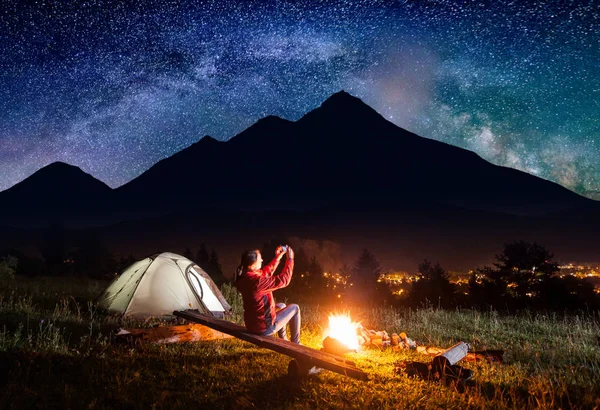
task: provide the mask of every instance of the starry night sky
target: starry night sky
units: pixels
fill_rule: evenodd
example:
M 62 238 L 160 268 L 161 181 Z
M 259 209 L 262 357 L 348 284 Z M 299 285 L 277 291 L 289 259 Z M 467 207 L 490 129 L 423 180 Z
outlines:
M 156 1 L 151 4 L 99 0 L 22 2 L 7 0 L 0 7 L 0 190 L 6 189 L 55 160 L 76 165 L 114 188 L 138 176 L 159 160 L 175 153 L 207 135 L 225 141 L 266 115 L 276 115 L 295 121 L 341 88 L 362 99 L 395 124 L 420 135 L 469 149 L 496 164 L 513 167 L 561 184 L 581 194 L 600 200 L 600 4 L 594 0 L 543 0 L 527 2 L 507 1 L 275 1 Z

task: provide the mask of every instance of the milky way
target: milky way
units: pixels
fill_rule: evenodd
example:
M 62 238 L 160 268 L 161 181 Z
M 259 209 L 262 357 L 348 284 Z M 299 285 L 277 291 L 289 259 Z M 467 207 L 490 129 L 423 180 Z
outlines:
M 437 1 L 344 1 L 200 2 L 162 1 L 149 4 L 99 1 L 17 3 L 10 0 L 0 5 L 0 67 L 0 190 L 8 188 L 51 162 L 62 161 L 76 165 L 114 188 L 134 178 L 161 159 L 178 152 L 206 134 L 225 141 L 268 114 L 296 120 L 341 88 L 360 98 L 397 125 L 424 136 L 469 149 L 495 164 L 513 167 L 559 183 L 583 195 L 600 199 L 600 7 L 596 1 L 539 1 L 533 2 L 483 1 L 459 2 Z

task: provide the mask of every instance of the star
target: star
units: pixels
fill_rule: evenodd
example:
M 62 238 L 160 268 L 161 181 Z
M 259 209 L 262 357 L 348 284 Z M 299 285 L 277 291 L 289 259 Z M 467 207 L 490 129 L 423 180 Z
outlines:
M 154 164 L 208 135 L 225 141 L 268 114 L 296 120 L 342 88 L 365 101 L 392 122 L 419 135 L 470 149 L 494 164 L 513 167 L 556 182 L 580 194 L 600 200 L 600 139 L 597 115 L 600 111 L 599 12 L 591 1 L 567 3 L 544 0 L 529 4 L 499 1 L 484 5 L 480 2 L 403 2 L 382 0 L 317 2 L 309 1 L 151 2 L 103 2 L 92 0 L 74 4 L 9 2 L 0 15 L 2 66 L 0 73 L 0 190 L 7 189 L 51 162 L 62 161 L 75 165 L 115 188 L 137 177 Z

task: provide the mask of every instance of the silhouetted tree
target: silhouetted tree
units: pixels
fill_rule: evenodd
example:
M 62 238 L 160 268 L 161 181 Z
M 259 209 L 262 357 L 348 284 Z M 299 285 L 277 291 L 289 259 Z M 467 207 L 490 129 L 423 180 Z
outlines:
M 374 303 L 381 303 L 380 297 L 382 292 L 378 282 L 381 272 L 381 265 L 373 254 L 365 248 L 352 267 L 351 281 L 352 285 L 349 292 L 349 296 L 356 302 L 369 304 Z
M 494 269 L 492 267 L 486 266 L 486 267 L 478 269 L 472 274 L 469 280 L 469 300 L 472 306 L 477 308 L 484 309 L 491 307 L 498 309 L 504 308 L 508 308 L 514 305 L 514 296 L 509 293 L 508 282 L 508 276 L 502 272 Z
M 309 272 L 311 261 L 302 247 L 297 248 L 299 249 L 294 249 L 295 254 L 294 261 L 294 271 L 292 279 L 290 286 L 296 286 L 296 289 L 301 289 L 304 293 L 308 288 L 308 284 Z
M 491 306 L 497 309 L 517 309 L 529 307 L 541 307 L 547 305 L 544 301 L 550 293 L 556 293 L 558 281 L 553 278 L 558 271 L 558 265 L 552 261 L 553 254 L 544 247 L 540 245 L 523 241 L 516 241 L 504 245 L 503 252 L 496 256 L 495 268 L 486 267 L 477 271 L 470 279 L 470 298 L 473 304 L 478 307 L 487 307 Z
M 310 260 L 309 264 L 306 270 L 307 277 L 305 281 L 306 291 L 309 292 L 312 296 L 318 300 L 322 300 L 328 293 L 327 282 L 323 274 L 325 270 L 314 255 Z
M 339 270 L 340 274 L 349 280 L 350 280 L 352 276 L 353 270 L 352 266 L 348 265 L 349 264 L 344 264 Z
M 560 311 L 567 310 L 577 310 L 594 311 L 600 308 L 600 296 L 596 294 L 595 289 L 593 284 L 585 279 L 581 279 L 570 275 L 563 278 L 555 276 L 548 279 L 539 285 L 539 293 L 536 299 L 538 309 L 544 309 Z
M 195 256 L 191 248 L 187 247 L 187 249 L 186 247 L 183 253 L 183 256 L 190 260 L 194 261 L 195 263 L 194 256 Z
M 539 289 L 540 283 L 547 280 L 558 271 L 558 265 L 551 261 L 553 254 L 544 247 L 535 243 L 532 244 L 524 241 L 516 241 L 516 242 L 505 244 L 503 252 L 495 257 L 498 262 L 494 264 L 500 274 L 509 281 L 508 283 L 516 299 L 523 301 L 536 296 Z
M 0 279 L 4 280 L 9 279 L 13 279 L 17 268 L 18 263 L 18 259 L 14 256 L 8 256 L 0 258 Z
M 340 275 L 340 283 L 333 279 L 328 281 L 328 287 L 335 291 L 331 294 L 333 299 L 341 302 L 345 302 L 347 297 L 351 295 L 350 286 L 353 267 L 345 263 L 341 268 L 339 268 L 337 273 Z M 337 295 L 340 295 L 339 299 Z
M 207 266 L 208 272 L 214 282 L 219 286 L 226 282 L 226 280 L 222 270 L 221 264 L 220 264 L 217 252 L 213 249 L 212 249 L 209 257 L 209 261 Z
M 418 273 L 410 289 L 408 297 L 409 303 L 414 306 L 430 305 L 441 308 L 451 308 L 455 306 L 456 300 L 455 287 L 450 282 L 448 273 L 442 267 L 439 263 L 433 264 L 425 259 L 418 267 Z
M 43 274 L 44 270 L 44 262 L 41 258 L 29 256 L 22 252 L 16 249 L 9 249 L 5 251 L 0 253 L 0 260 L 3 257 L 14 257 L 18 262 L 16 266 L 14 274 L 20 276 L 35 276 Z
M 199 266 L 204 269 L 206 269 L 205 266 L 209 266 L 208 265 L 210 257 L 206 246 L 203 242 L 200 246 L 200 248 L 196 253 L 195 258 L 192 260 Z

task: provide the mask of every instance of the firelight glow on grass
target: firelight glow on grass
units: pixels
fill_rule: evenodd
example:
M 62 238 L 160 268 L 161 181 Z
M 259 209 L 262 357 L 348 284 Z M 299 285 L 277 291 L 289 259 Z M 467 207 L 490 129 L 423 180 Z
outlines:
M 398 362 L 432 360 L 413 350 L 365 349 L 346 356 L 369 375 L 369 382 L 361 381 L 327 371 L 308 377 L 299 384 L 284 377 L 290 362 L 288 357 L 234 338 L 203 342 L 165 344 L 117 342 L 114 331 L 118 328 L 154 327 L 155 322 L 123 321 L 111 316 L 91 312 L 89 303 L 108 283 L 73 277 L 17 277 L 0 283 L 0 366 L 4 377 L 0 378 L 0 408 L 164 408 L 177 409 L 206 408 L 333 409 L 345 408 L 500 409 L 515 410 L 564 408 L 600 408 L 600 316 L 598 311 L 564 314 L 525 311 L 513 316 L 495 311 L 377 308 L 352 307 L 352 317 L 365 327 L 407 334 L 420 343 L 445 348 L 463 340 L 478 349 L 504 349 L 504 363 L 463 363 L 475 375 L 463 389 L 413 377 L 395 371 Z M 303 324 L 300 342 L 305 346 L 320 349 L 331 312 L 338 314 L 346 311 L 309 303 L 302 305 Z M 232 285 L 224 284 L 221 291 L 233 308 L 233 321 L 243 324 L 242 298 Z

